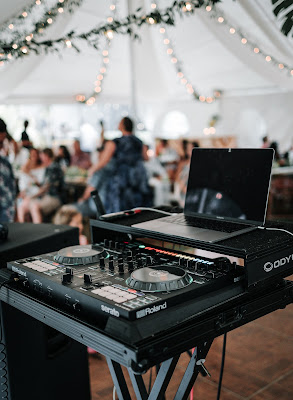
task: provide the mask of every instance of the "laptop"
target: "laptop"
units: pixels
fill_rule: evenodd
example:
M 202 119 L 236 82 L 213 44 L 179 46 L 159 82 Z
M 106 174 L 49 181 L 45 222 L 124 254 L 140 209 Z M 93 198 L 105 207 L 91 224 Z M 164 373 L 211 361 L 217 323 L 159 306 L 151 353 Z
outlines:
M 271 171 L 274 154 L 274 149 L 242 149 L 194 148 L 192 152 L 184 209 L 183 213 L 132 225 L 133 227 L 174 236 L 214 243 L 248 232 L 264 225 L 270 184 Z

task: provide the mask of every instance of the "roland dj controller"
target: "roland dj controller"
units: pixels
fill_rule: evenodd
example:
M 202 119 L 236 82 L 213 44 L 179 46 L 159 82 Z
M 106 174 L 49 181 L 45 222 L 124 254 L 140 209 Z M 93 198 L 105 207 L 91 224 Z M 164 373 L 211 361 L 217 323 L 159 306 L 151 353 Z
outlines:
M 102 242 L 93 245 L 73 246 L 62 249 L 56 253 L 50 253 L 7 263 L 9 268 L 20 277 L 19 284 L 26 290 L 49 302 L 53 302 L 74 313 L 100 320 L 105 320 L 110 316 L 134 321 L 162 311 L 189 300 L 194 300 L 198 297 L 213 291 L 242 280 L 244 274 L 243 267 L 230 262 L 228 258 L 222 257 L 211 259 L 196 256 L 177 251 L 167 250 L 163 248 L 145 245 L 138 242 L 119 242 L 106 239 Z

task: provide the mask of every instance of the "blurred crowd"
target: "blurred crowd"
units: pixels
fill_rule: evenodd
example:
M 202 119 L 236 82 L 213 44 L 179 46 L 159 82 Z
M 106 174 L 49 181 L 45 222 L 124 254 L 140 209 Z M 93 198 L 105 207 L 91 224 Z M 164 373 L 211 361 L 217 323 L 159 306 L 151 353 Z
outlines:
M 39 149 L 35 148 L 29 137 L 29 121 L 24 121 L 24 127 L 19 143 L 9 134 L 5 122 L 0 118 L 0 222 L 54 222 L 58 224 L 66 224 L 79 227 L 81 244 L 85 242 L 82 232 L 82 222 L 84 218 L 96 218 L 97 208 L 91 193 L 97 190 L 107 214 L 136 207 L 148 207 L 166 205 L 184 206 L 185 197 L 192 149 L 200 145 L 196 142 L 183 139 L 175 142 L 157 138 L 154 148 L 150 148 L 133 134 L 133 121 L 126 116 L 119 123 L 120 136 L 112 140 L 105 140 L 103 123 L 101 123 L 102 131 L 96 142 L 100 144 L 91 152 L 86 152 L 81 149 L 80 141 L 76 139 L 67 146 L 63 144 L 50 148 Z M 270 142 L 267 136 L 263 138 L 263 148 L 272 147 L 275 151 L 275 166 L 293 165 L 293 148 L 281 155 L 277 142 Z
M 57 147 L 40 149 L 35 148 L 29 136 L 29 121 L 24 121 L 24 128 L 19 143 L 9 134 L 5 122 L 0 118 L 0 222 L 52 222 L 80 227 L 80 242 L 85 242 L 82 232 L 82 221 L 84 217 L 95 218 L 97 211 L 96 206 L 91 194 L 96 189 L 107 213 L 138 207 L 148 207 L 173 204 L 183 206 L 186 189 L 192 147 L 198 147 L 198 143 L 184 140 L 175 146 L 165 139 L 157 139 L 155 148 L 151 149 L 133 134 L 133 121 L 126 116 L 120 121 L 119 128 L 122 135 L 112 140 L 105 140 L 103 128 L 99 140 L 99 146 L 90 153 L 82 150 L 78 138 L 69 145 L 58 145 Z

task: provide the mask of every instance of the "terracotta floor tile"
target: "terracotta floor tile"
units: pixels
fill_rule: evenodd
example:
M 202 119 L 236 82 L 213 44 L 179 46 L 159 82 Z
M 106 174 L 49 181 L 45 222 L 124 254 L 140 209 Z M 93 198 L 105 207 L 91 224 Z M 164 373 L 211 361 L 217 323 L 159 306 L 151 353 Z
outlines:
M 250 400 L 277 400 L 275 399 L 282 400 L 292 400 L 293 396 L 293 370 L 292 372 L 288 374 L 283 378 L 272 384 L 268 387 L 259 393 L 256 394 L 249 399 Z
M 229 333 L 227 339 L 227 350 L 221 400 L 293 400 L 293 342 L 292 338 L 293 332 L 293 305 L 283 310 L 280 310 L 237 329 Z M 215 400 L 220 370 L 223 336 L 215 339 L 206 360 L 205 365 L 213 377 L 209 378 L 199 377 L 195 384 L 194 395 L 194 400 Z M 89 360 L 90 368 L 92 400 L 112 400 L 113 384 L 105 358 L 96 359 L 91 355 Z M 185 352 L 180 358 L 175 372 L 167 390 L 166 399 L 172 399 L 175 394 L 189 360 L 189 356 Z M 145 384 L 148 388 L 149 372 L 144 375 Z M 130 389 L 131 398 L 135 399 L 134 391 Z M 127 372 L 125 381 L 130 382 Z

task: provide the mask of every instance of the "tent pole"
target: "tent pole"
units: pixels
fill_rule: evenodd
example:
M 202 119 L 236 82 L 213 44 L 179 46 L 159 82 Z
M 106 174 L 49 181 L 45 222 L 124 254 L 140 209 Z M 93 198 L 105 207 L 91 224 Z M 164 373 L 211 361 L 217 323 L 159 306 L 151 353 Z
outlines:
M 136 76 L 135 61 L 134 56 L 135 58 L 134 47 L 134 43 L 133 39 L 129 36 L 129 42 L 130 68 L 130 74 L 131 88 L 130 86 L 131 92 L 130 91 L 131 99 L 131 109 L 132 115 L 135 121 L 137 120 L 137 111 L 136 107 L 137 103 L 136 88 Z M 129 16 L 132 12 L 132 0 L 127 0 L 128 10 L 128 11 Z

